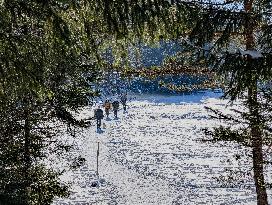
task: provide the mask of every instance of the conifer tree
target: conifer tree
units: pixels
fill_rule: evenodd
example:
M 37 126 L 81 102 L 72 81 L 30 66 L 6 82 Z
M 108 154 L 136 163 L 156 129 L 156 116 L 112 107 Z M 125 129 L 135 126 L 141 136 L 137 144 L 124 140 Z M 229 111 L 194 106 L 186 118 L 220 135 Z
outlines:
M 59 173 L 41 162 L 49 154 L 48 147 L 54 144 L 54 153 L 62 149 L 68 149 L 66 145 L 55 143 L 59 131 L 56 127 L 60 126 L 67 129 L 66 134 L 75 134 L 71 130 L 75 127 L 85 127 L 85 123 L 75 119 L 70 111 L 88 103 L 88 99 L 96 94 L 90 87 L 90 83 L 96 80 L 97 70 L 94 63 L 96 59 L 91 57 L 92 52 L 85 48 L 89 46 L 89 42 L 79 39 L 84 37 L 85 32 L 81 32 L 79 26 L 75 28 L 75 20 L 71 17 L 77 17 L 83 25 L 79 16 L 71 16 L 72 13 L 80 12 L 81 5 L 74 1 L 2 1 L 0 8 L 0 90 L 0 170 L 1 174 L 0 187 L 0 204 L 18 204 L 22 205 L 37 204 L 50 204 L 55 196 L 68 196 L 68 187 L 59 181 Z
M 237 111 L 237 116 L 228 116 L 214 110 L 220 120 L 222 119 L 236 123 L 243 122 L 245 129 L 235 130 L 231 127 L 225 127 L 215 128 L 211 134 L 215 140 L 232 140 L 252 148 L 252 164 L 257 197 L 257 204 L 262 205 L 267 205 L 268 203 L 264 173 L 264 161 L 263 147 L 270 141 L 271 133 L 271 125 L 269 125 L 270 108 L 268 108 L 266 103 L 268 95 L 263 94 L 269 90 L 266 86 L 272 79 L 271 49 L 271 20 L 269 16 L 271 11 L 271 1 L 245 0 L 243 1 L 204 1 L 196 3 L 192 1 L 200 10 L 199 15 L 195 19 L 195 23 L 192 29 L 189 33 L 188 38 L 184 37 L 187 48 L 191 53 L 197 64 L 205 65 L 224 78 L 225 88 L 225 97 L 230 97 L 231 102 L 237 99 L 242 100 L 248 112 Z M 180 2 L 176 1 L 177 5 Z

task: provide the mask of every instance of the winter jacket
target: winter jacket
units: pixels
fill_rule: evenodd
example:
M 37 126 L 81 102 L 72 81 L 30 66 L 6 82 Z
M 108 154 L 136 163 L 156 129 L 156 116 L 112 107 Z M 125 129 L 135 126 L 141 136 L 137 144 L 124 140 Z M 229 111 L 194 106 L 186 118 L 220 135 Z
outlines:
M 121 100 L 122 104 L 126 104 L 127 98 L 126 94 L 125 96 L 124 94 L 122 97 L 121 95 Z
M 94 113 L 94 117 L 97 119 L 102 119 L 104 117 L 103 112 L 103 110 L 99 108 L 97 109 L 95 109 Z
M 114 101 L 112 104 L 113 110 L 118 110 L 119 108 L 119 102 L 118 101 Z

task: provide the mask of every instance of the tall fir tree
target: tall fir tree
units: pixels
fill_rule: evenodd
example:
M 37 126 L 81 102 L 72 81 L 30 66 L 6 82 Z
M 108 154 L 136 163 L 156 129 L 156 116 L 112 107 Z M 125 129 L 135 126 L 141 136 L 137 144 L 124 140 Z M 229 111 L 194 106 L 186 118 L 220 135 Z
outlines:
M 1 172 L 0 189 L 0 204 L 19 204 L 23 205 L 36 204 L 50 204 L 55 196 L 68 196 L 68 186 L 61 183 L 59 179 L 60 172 L 55 171 L 41 162 L 47 157 L 48 147 L 57 140 L 59 130 L 55 128 L 58 124 L 68 129 L 67 134 L 74 134 L 69 132 L 73 127 L 82 127 L 86 126 L 84 122 L 78 121 L 74 118 L 70 111 L 87 104 L 89 98 L 94 96 L 95 92 L 91 89 L 90 84 L 96 80 L 97 73 L 95 53 L 85 48 L 89 48 L 91 39 L 87 41 L 82 39 L 87 33 L 80 30 L 84 25 L 83 19 L 79 15 L 83 7 L 75 1 L 3 1 L 0 7 L 1 22 L 0 27 L 0 112 L 0 145 L 0 168 Z M 55 145 L 55 153 L 60 147 L 67 148 L 64 144 Z M 76 26 L 75 17 L 82 24 Z M 72 13 L 79 13 L 73 17 Z
M 265 144 L 269 144 L 271 133 L 271 126 L 268 119 L 269 108 L 265 107 L 264 92 L 268 92 L 266 86 L 272 79 L 271 49 L 271 18 L 269 17 L 272 5 L 270 1 L 246 0 L 243 1 L 212 1 L 191 2 L 200 9 L 199 16 L 195 17 L 194 25 L 189 33 L 188 38 L 184 37 L 184 41 L 187 46 L 186 50 L 191 52 L 193 61 L 192 62 L 206 66 L 219 75 L 224 78 L 225 97 L 229 97 L 231 101 L 239 99 L 243 101 L 248 111 L 244 113 L 238 111 L 237 115 L 241 118 L 227 116 L 222 113 L 215 111 L 219 119 L 223 119 L 227 121 L 239 122 L 244 121 L 244 125 L 245 129 L 239 130 L 229 127 L 214 128 L 214 132 L 210 133 L 216 140 L 232 140 L 252 148 L 252 164 L 258 205 L 267 205 L 268 203 L 265 179 L 264 178 L 264 156 L 263 149 Z

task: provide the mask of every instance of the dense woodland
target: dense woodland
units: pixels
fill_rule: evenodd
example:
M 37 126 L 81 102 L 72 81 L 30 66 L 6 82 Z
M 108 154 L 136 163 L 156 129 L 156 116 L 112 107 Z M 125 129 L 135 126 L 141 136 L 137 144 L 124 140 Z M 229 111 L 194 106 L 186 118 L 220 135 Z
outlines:
M 268 0 L 205 1 L 161 0 L 48 0 L 2 0 L 0 4 L 0 176 L 0 204 L 51 204 L 55 196 L 67 197 L 70 189 L 58 179 L 62 171 L 56 171 L 45 166 L 42 162 L 51 151 L 64 154 L 69 151 L 69 147 L 54 139 L 63 132 L 73 135 L 78 131 L 78 127 L 88 127 L 87 122 L 75 120 L 72 112 L 85 105 L 99 94 L 93 85 L 103 80 L 104 73 L 118 70 L 124 77 L 135 78 L 139 76 L 185 75 L 204 76 L 206 80 L 196 88 L 215 87 L 223 87 L 226 97 L 231 101 L 241 99 L 248 110 L 244 112 L 238 111 L 235 116 L 227 116 L 212 108 L 208 108 L 214 116 L 221 120 L 241 125 L 241 129 L 235 130 L 230 126 L 221 127 L 206 131 L 213 141 L 235 141 L 251 148 L 256 192 L 257 204 L 262 205 L 268 204 L 266 189 L 269 182 L 265 182 L 263 167 L 265 163 L 272 163 L 264 160 L 262 147 L 271 145 L 272 95 L 271 85 L 272 73 L 272 23 L 271 19 L 272 3 Z M 141 59 L 141 54 L 137 48 L 141 45 L 155 46 L 161 41 L 177 41 L 183 50 L 168 59 L 160 66 L 148 68 L 131 66 L 129 55 L 132 49 Z M 111 62 L 105 57 L 109 49 L 114 58 Z M 173 89 L 187 90 L 183 84 L 181 88 L 177 84 Z M 163 82 L 164 86 L 171 86 Z

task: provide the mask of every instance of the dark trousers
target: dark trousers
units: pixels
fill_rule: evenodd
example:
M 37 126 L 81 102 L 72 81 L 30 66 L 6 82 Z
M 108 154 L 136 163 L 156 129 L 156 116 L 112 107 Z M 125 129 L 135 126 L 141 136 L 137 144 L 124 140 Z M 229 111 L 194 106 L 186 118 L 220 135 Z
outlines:
M 105 111 L 107 118 L 109 115 L 109 109 L 106 108 Z
M 124 111 L 126 111 L 126 104 L 122 104 L 123 106 Z
M 114 117 L 117 118 L 117 111 L 119 110 L 114 110 Z
M 101 127 L 101 119 L 97 119 L 97 129 L 100 129 Z

